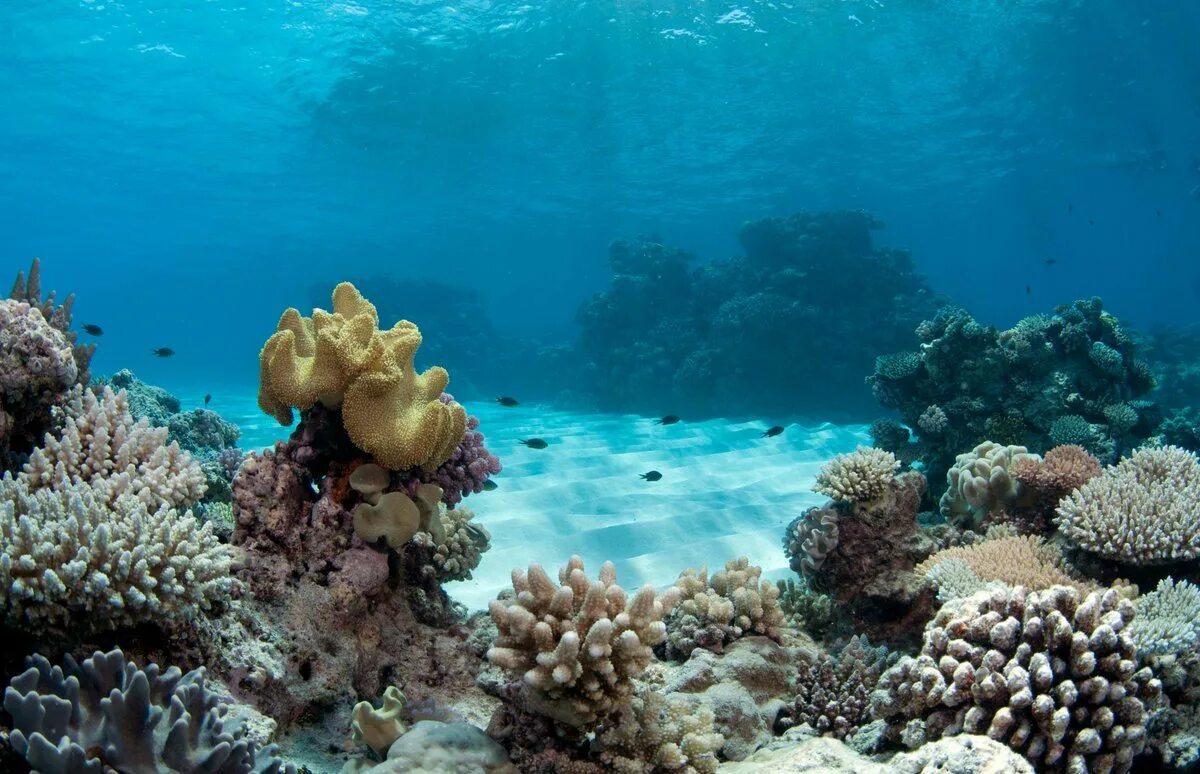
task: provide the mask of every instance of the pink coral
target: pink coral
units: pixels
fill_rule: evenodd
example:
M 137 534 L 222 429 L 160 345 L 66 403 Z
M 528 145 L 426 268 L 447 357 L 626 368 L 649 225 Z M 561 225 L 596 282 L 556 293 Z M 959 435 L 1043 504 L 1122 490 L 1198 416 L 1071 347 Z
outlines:
M 59 403 L 66 391 L 79 380 L 79 368 L 74 358 L 70 340 L 48 322 L 38 308 L 21 301 L 0 299 L 0 421 L 0 429 L 9 429 L 0 435 L 0 451 L 7 451 L 8 446 L 18 451 L 27 451 L 50 426 L 50 407 Z

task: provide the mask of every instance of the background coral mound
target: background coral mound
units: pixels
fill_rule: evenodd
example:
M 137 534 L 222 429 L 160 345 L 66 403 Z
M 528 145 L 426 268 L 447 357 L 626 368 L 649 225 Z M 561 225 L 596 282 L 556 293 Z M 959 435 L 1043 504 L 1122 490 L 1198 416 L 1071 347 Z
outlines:
M 1109 559 L 1132 564 L 1149 564 L 1192 559 L 1200 554 L 1200 462 L 1194 454 L 1177 447 L 1168 447 L 1138 450 L 1085 484 L 1062 501 L 1058 509 L 1057 524 L 1069 540 L 1087 550 Z
M 419 466 L 434 467 L 448 459 L 468 428 L 465 410 L 459 405 L 438 400 L 448 381 L 447 371 L 435 366 L 418 375 L 412 360 L 423 339 L 415 324 L 402 320 L 387 331 L 379 331 L 377 310 L 349 283 L 340 283 L 333 292 L 333 313 L 315 308 L 310 319 L 291 307 L 280 317 L 277 332 L 270 337 L 260 353 L 260 407 L 286 425 L 292 422 L 292 407 L 307 409 L 319 402 L 330 408 L 341 408 L 344 426 L 353 442 L 383 466 L 396 470 Z
M 33 488 L 51 487 L 62 488 L 75 483 L 86 483 L 111 504 L 124 494 L 132 495 L 152 510 L 159 507 L 186 508 L 204 496 L 206 486 L 203 470 L 177 443 L 166 444 L 168 429 L 151 427 L 146 420 L 135 421 L 131 415 L 125 390 L 115 393 L 106 386 L 99 397 L 87 389 L 76 388 L 59 414 L 63 427 L 56 435 L 47 435 L 42 448 L 34 450 L 22 474 Z
M 1126 771 L 1146 742 L 1146 700 L 1157 699 L 1162 687 L 1148 668 L 1138 669 L 1135 644 L 1126 628 L 1134 615 L 1133 604 L 1112 589 L 1083 596 L 1073 588 L 1057 587 L 1039 593 L 1022 588 L 990 591 L 942 607 L 926 632 L 920 657 L 906 657 L 883 674 L 872 697 L 872 711 L 910 741 L 981 732 L 1018 750 L 1041 768 L 1074 771 Z
M 1029 454 L 1025 446 L 1005 445 L 986 440 L 967 453 L 958 455 L 955 463 L 947 472 L 947 489 L 939 503 L 941 512 L 950 521 L 968 528 L 977 526 L 992 509 L 1010 507 L 1018 503 L 1022 493 L 1022 485 L 1012 474 L 1014 466 L 1021 461 L 1031 461 L 1041 459 L 1036 455 Z
M 506 669 L 523 672 L 525 684 L 548 702 L 545 709 L 561 721 L 580 727 L 621 708 L 632 694 L 635 679 L 653 659 L 652 648 L 665 640 L 666 630 L 661 618 L 678 602 L 678 590 L 670 589 L 659 597 L 651 585 L 644 586 L 631 599 L 617 583 L 613 563 L 604 563 L 597 581 L 588 581 L 580 558 L 574 555 L 559 573 L 560 585 L 554 583 L 538 564 L 531 565 L 528 572 L 513 570 L 514 600 L 492 600 L 489 609 L 500 633 L 486 655 L 491 663 Z
M 165 772 L 219 774 L 274 774 L 295 771 L 276 757 L 274 745 L 260 749 L 243 737 L 241 728 L 226 728 L 224 718 L 229 708 L 206 688 L 204 668 L 183 674 L 176 666 L 163 671 L 153 663 L 142 669 L 127 661 L 120 649 L 105 653 L 97 652 L 80 664 L 67 655 L 64 668 L 53 667 L 39 654 L 28 659 L 29 668 L 12 680 L 4 695 L 4 709 L 12 716 L 14 729 L 9 736 L 10 745 L 38 772 Z
M 866 502 L 878 496 L 887 488 L 900 464 L 898 459 L 890 452 L 875 448 L 859 446 L 855 452 L 839 455 L 822 467 L 817 477 L 813 490 L 818 493 L 843 502 Z
M 676 581 L 680 602 L 667 618 L 668 637 L 667 652 L 673 657 L 688 657 L 698 646 L 722 653 L 724 646 L 741 637 L 754 634 L 763 635 L 779 641 L 786 623 L 779 601 L 780 589 L 770 582 L 761 580 L 762 568 L 749 565 L 746 556 L 726 563 L 724 569 L 709 578 L 707 568 L 685 570 Z
M 83 630 L 131 625 L 153 620 L 160 623 L 183 621 L 229 597 L 234 582 L 229 574 L 231 558 L 228 549 L 219 543 L 209 524 L 199 527 L 193 518 L 162 506 L 155 510 L 129 494 L 109 503 L 105 495 L 86 484 L 70 484 L 51 489 L 32 490 L 26 482 L 6 475 L 0 482 L 0 604 L 9 622 L 28 630 L 62 627 Z

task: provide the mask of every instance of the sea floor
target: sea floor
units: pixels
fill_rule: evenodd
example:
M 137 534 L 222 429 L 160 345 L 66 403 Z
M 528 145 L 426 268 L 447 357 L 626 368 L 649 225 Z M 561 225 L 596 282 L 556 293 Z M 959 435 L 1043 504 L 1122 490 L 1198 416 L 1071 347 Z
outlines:
M 832 457 L 869 442 L 866 425 L 789 425 L 780 437 L 761 438 L 769 422 L 710 420 L 661 426 L 642 416 L 574 413 L 534 405 L 511 408 L 467 402 L 466 409 L 480 418 L 480 429 L 505 468 L 496 479 L 498 490 L 470 495 L 461 506 L 473 509 L 476 521 L 491 531 L 492 545 L 471 580 L 447 585 L 448 594 L 471 609 L 481 609 L 510 583 L 511 570 L 537 561 L 552 572 L 578 553 L 592 576 L 606 559 L 615 562 L 619 582 L 628 589 L 647 584 L 670 585 L 684 568 L 706 565 L 714 572 L 726 561 L 743 555 L 764 569 L 767 578 L 790 577 L 781 542 L 784 525 L 807 508 L 825 500 L 810 490 L 819 468 Z M 224 396 L 211 407 L 242 428 L 241 447 L 252 451 L 286 438 L 288 431 L 260 412 L 251 393 L 243 397 Z M 550 445 L 544 450 L 529 449 L 519 440 L 539 436 Z M 654 483 L 640 479 L 640 473 L 659 470 L 663 477 Z

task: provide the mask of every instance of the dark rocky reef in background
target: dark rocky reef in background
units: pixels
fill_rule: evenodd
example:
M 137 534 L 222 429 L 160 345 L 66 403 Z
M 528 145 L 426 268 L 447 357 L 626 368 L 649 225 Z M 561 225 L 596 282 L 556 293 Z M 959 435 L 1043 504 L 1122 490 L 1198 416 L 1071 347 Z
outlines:
M 870 231 L 881 225 L 864 212 L 846 211 L 769 218 L 746 224 L 738 235 L 745 255 L 692 267 L 693 256 L 650 239 L 614 242 L 609 251 L 614 276 L 611 288 L 586 301 L 580 308 L 581 347 L 595 369 L 591 385 L 601 408 L 655 413 L 667 405 L 692 416 L 793 411 L 800 405 L 827 416 L 866 409 L 871 400 L 862 380 L 879 351 L 889 351 L 907 341 L 917 323 L 936 308 L 935 298 L 907 252 L 873 247 Z

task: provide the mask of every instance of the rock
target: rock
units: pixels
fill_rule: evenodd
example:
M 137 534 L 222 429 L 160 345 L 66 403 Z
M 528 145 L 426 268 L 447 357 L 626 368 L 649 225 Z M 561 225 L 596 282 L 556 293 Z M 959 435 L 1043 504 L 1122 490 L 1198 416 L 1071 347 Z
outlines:
M 343 770 L 344 774 L 355 772 L 369 772 L 373 774 L 517 774 L 517 770 L 509 761 L 505 750 L 478 728 L 466 723 L 447 723 L 423 719 L 395 741 L 388 752 L 387 760 L 377 765 L 356 761 L 347 764 Z
M 897 754 L 885 762 L 877 762 L 854 751 L 851 747 L 830 737 L 819 737 L 805 740 L 794 746 L 773 746 L 759 751 L 742 762 L 726 764 L 721 769 L 722 774 L 785 774 L 846 772 L 856 774 L 991 774 L 1033 774 L 1034 769 L 1027 759 L 1004 745 L 984 736 L 960 735 L 945 738 L 923 746 L 915 751 Z

